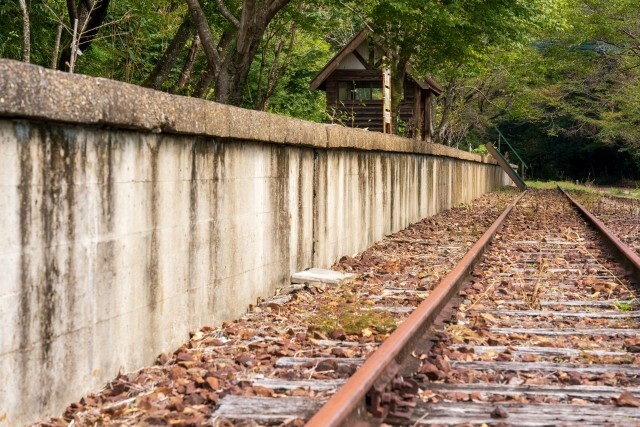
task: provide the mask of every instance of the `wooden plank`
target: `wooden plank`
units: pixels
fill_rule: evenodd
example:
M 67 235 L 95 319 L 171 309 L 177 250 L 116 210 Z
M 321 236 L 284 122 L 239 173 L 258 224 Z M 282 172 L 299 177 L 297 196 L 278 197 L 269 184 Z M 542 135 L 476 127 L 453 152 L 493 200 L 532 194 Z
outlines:
M 556 261 L 552 259 L 545 259 L 546 262 L 541 263 L 535 260 L 523 259 L 513 260 L 514 265 L 525 264 L 529 266 L 538 266 L 542 264 L 548 267 L 550 265 L 562 265 L 562 267 L 581 268 L 601 268 L 603 264 L 595 262 L 568 262 L 564 260 L 560 261 Z
M 625 426 L 636 425 L 640 418 L 640 409 L 593 404 L 574 405 L 566 404 L 516 404 L 505 402 L 500 404 L 508 412 L 508 417 L 502 420 L 490 417 L 497 404 L 490 403 L 479 403 L 471 402 L 427 404 L 419 401 L 411 420 L 412 425 L 427 425 L 431 424 L 448 425 L 471 423 L 477 425 L 485 423 L 491 425 L 501 421 L 511 425 L 526 426 L 547 426 L 570 425 L 591 426 L 614 425 Z M 212 415 L 211 422 L 222 419 L 243 420 L 255 420 L 265 424 L 281 423 L 299 418 L 309 419 L 325 402 L 319 399 L 291 397 L 275 398 L 227 396 L 222 399 L 218 408 Z
M 429 291 L 422 290 L 408 289 L 392 287 L 387 287 L 383 288 L 382 292 L 400 293 L 413 294 L 425 294 L 425 295 L 429 293 Z
M 490 403 L 475 403 L 471 402 L 427 404 L 419 401 L 411 420 L 414 426 L 423 425 L 451 425 L 466 424 L 479 425 L 483 424 L 494 425 L 500 422 L 512 425 L 532 427 L 545 426 L 585 426 L 592 427 L 605 425 L 610 426 L 629 426 L 636 425 L 640 419 L 640 409 L 593 404 L 580 405 L 562 404 L 512 404 L 505 402 L 500 404 L 508 413 L 508 417 L 504 419 L 497 419 L 490 416 L 498 404 Z
M 595 399 L 605 397 L 617 397 L 625 390 L 630 392 L 636 396 L 640 394 L 640 388 L 634 387 L 631 388 L 627 387 L 623 388 L 604 386 L 564 386 L 542 385 L 521 385 L 515 386 L 507 384 L 478 383 L 460 384 L 430 383 L 424 388 L 436 393 L 447 393 L 451 392 L 470 393 L 479 392 L 484 395 L 492 394 L 499 395 L 513 394 L 524 395 L 538 395 L 551 396 L 563 398 L 591 398 Z
M 544 248 L 534 252 L 519 252 L 518 255 L 523 256 L 533 256 L 537 257 L 544 256 L 552 256 L 570 254 L 578 254 L 582 253 L 581 248 Z M 519 243 L 524 243 L 523 241 Z
M 404 301 L 412 295 L 407 293 L 403 295 L 392 295 L 380 296 L 378 295 L 374 296 L 372 295 L 367 297 L 367 300 L 379 301 L 380 300 L 391 300 Z M 372 309 L 380 310 L 385 308 L 387 306 L 377 306 Z M 414 294 L 419 298 L 425 298 L 429 295 Z M 366 310 L 368 309 L 363 309 Z
M 519 241 L 513 242 L 514 244 L 527 245 L 539 245 L 546 244 L 565 245 L 574 246 L 583 245 L 583 243 L 566 241 L 552 240 L 554 241 Z
M 595 279 L 604 280 L 614 280 L 618 277 L 607 274 L 608 275 L 599 275 L 589 276 Z M 523 281 L 538 281 L 542 279 L 548 279 L 545 277 L 515 277 L 518 281 L 522 280 Z M 512 273 L 500 273 L 495 275 L 496 277 L 509 278 L 514 278 Z M 564 280 L 577 280 L 584 277 L 582 274 L 578 276 L 563 277 Z M 553 286 L 553 282 L 549 283 L 545 281 L 543 282 L 547 286 Z M 581 288 L 577 287 L 576 289 L 578 290 Z
M 640 317 L 640 312 L 636 311 L 620 312 L 577 312 L 563 311 L 541 310 L 472 310 L 468 312 L 485 313 L 494 315 L 525 316 L 544 316 L 551 315 L 555 317 L 569 317 L 592 318 L 615 319 L 638 318 Z
M 274 390 L 293 390 L 301 388 L 319 392 L 328 391 L 335 391 L 347 381 L 342 379 L 330 380 L 283 380 L 272 378 L 265 378 L 263 379 L 256 379 L 252 381 L 252 384 Z
M 550 268 L 541 272 L 542 274 L 547 273 L 578 273 L 582 274 L 585 269 L 577 268 Z M 531 272 L 532 273 L 538 273 L 540 269 L 536 268 L 525 268 L 511 267 L 509 270 L 510 272 L 523 273 Z M 607 270 L 600 269 L 596 272 L 603 273 L 607 273 Z
M 504 158 L 495 148 L 491 143 L 486 143 L 485 146 L 489 152 L 494 158 L 500 166 L 507 174 L 521 191 L 526 189 L 526 183 L 522 179 L 517 173 Z
M 346 69 L 342 70 L 336 70 L 332 73 L 331 77 L 337 80 L 345 80 L 349 81 L 353 80 L 358 81 L 362 81 L 381 80 L 383 75 L 382 70 L 378 69 L 371 70 L 355 69 Z
M 212 421 L 217 419 L 254 420 L 264 423 L 278 423 L 283 421 L 292 420 L 299 418 L 306 419 L 310 418 L 324 404 L 323 400 L 318 399 L 295 397 L 272 398 L 256 397 L 249 397 L 228 395 L 220 401 L 220 405 L 212 415 Z
M 405 314 L 413 312 L 417 307 L 393 306 L 375 306 L 370 308 L 370 310 L 379 311 L 383 311 L 391 313 L 401 313 Z M 361 311 L 365 311 L 369 309 L 365 309 Z
M 317 364 L 323 361 L 329 360 L 334 362 L 338 364 L 338 366 L 349 365 L 363 365 L 365 358 L 342 358 L 320 357 L 315 358 L 295 357 L 281 357 L 276 363 L 276 367 L 292 367 L 299 366 L 303 365 L 307 363 L 312 363 Z
M 501 353 L 509 349 L 513 355 L 519 356 L 524 355 L 566 356 L 579 356 L 584 354 L 596 356 L 625 356 L 631 354 L 625 351 L 590 350 L 581 350 L 572 348 L 540 347 L 514 346 L 472 346 L 474 353 L 479 355 L 492 352 Z M 452 348 L 456 349 L 469 348 L 469 346 L 461 345 L 453 345 Z
M 358 342 L 352 341 L 325 340 L 312 340 L 312 344 L 321 346 L 332 347 L 352 347 L 365 346 L 368 344 L 362 344 Z
M 530 334 L 542 336 L 555 336 L 578 335 L 597 335 L 614 336 L 618 335 L 633 336 L 640 335 L 640 329 L 569 329 L 565 330 L 553 329 L 539 329 L 517 328 L 489 328 L 490 331 L 494 333 L 505 334 Z
M 622 301 L 618 300 L 602 300 L 598 301 L 582 300 L 543 300 L 539 302 L 541 306 L 557 306 L 594 307 L 615 308 L 616 303 L 633 306 L 636 307 L 640 305 L 631 300 Z M 519 306 L 526 305 L 526 303 L 520 300 L 497 300 L 495 304 L 514 305 Z
M 599 268 L 603 266 L 598 263 L 576 263 L 562 262 L 562 268 L 572 268 L 584 270 L 584 269 Z M 539 271 L 537 267 L 541 264 L 533 261 L 525 260 L 517 260 L 513 262 L 514 266 L 524 265 L 526 267 L 532 267 Z M 551 262 L 547 264 L 547 267 L 542 271 L 545 272 L 549 270 L 548 266 Z M 560 264 L 559 262 L 554 264 Z
M 633 365 L 597 364 L 585 365 L 579 364 L 540 362 L 514 362 L 492 361 L 488 362 L 480 361 L 452 361 L 452 367 L 456 369 L 505 371 L 521 372 L 528 371 L 554 372 L 558 371 L 567 372 L 575 372 L 589 374 L 602 374 L 612 372 L 621 372 L 630 375 L 636 375 L 640 374 L 640 366 Z

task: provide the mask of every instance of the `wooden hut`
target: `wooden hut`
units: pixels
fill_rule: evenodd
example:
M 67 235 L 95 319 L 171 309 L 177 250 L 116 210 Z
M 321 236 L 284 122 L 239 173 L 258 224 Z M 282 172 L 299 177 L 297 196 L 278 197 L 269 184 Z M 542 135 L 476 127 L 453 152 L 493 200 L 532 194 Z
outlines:
M 333 121 L 349 126 L 381 132 L 385 131 L 385 95 L 389 96 L 385 88 L 385 72 L 383 68 L 384 51 L 376 44 L 370 31 L 366 29 L 358 34 L 334 56 L 316 76 L 310 84 L 311 89 L 317 89 L 326 91 L 327 111 Z M 411 70 L 407 70 L 404 85 L 404 91 L 399 110 L 399 120 L 406 136 L 417 137 L 430 142 L 432 134 L 432 107 L 433 97 L 441 94 L 442 88 L 430 76 L 423 80 L 417 79 L 411 75 Z

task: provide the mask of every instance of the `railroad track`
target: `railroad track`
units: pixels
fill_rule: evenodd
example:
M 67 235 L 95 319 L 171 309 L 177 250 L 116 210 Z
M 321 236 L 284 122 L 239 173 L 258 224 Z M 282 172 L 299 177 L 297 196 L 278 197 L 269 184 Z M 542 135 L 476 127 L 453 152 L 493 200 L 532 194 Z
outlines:
M 335 268 L 357 274 L 357 278 L 341 286 L 314 283 L 286 286 L 278 290 L 276 296 L 260 300 L 241 318 L 214 326 L 204 326 L 192 332 L 190 339 L 173 352 L 160 355 L 154 364 L 132 372 L 123 372 L 111 380 L 100 390 L 86 395 L 66 408 L 60 417 L 42 421 L 38 425 L 50 427 L 65 427 L 69 425 L 172 425 L 176 426 L 276 424 L 301 425 L 317 410 L 317 402 L 326 401 L 380 344 L 393 328 L 407 317 L 465 254 L 483 232 L 519 194 L 509 190 L 488 194 L 474 201 L 427 218 L 385 238 L 355 257 L 344 257 Z M 299 413 L 289 407 L 290 401 L 280 405 L 268 398 L 296 397 L 303 410 Z M 254 420 L 245 402 L 262 415 Z M 309 411 L 304 412 L 306 402 L 312 397 L 314 401 Z M 282 415 L 268 415 L 279 408 Z M 269 405 L 269 411 L 263 411 L 260 405 Z
M 307 426 L 360 425 L 423 425 L 640 425 L 640 309 L 634 287 L 640 263 L 627 260 L 622 263 L 612 257 L 611 244 L 585 222 L 566 198 L 558 192 L 531 191 L 506 210 L 460 263 L 380 347 L 366 359 L 337 357 L 321 359 L 290 357 L 278 361 L 279 366 L 321 366 L 336 370 L 343 366 L 361 366 L 348 380 L 264 380 L 261 385 L 277 391 L 302 388 L 313 390 L 326 397 L 337 390 L 329 400 L 300 397 L 267 398 L 240 396 L 226 396 L 212 418 L 262 424 L 299 424 L 301 419 L 310 419 Z M 484 260 L 471 269 L 494 234 L 495 240 L 485 253 Z M 345 347 L 358 344 L 343 342 Z M 633 255 L 617 249 L 628 257 Z
M 629 254 L 618 242 L 604 243 L 560 193 L 531 191 L 500 214 L 500 209 L 515 198 L 509 193 L 494 195 L 493 204 L 474 205 L 482 214 L 467 206 L 430 218 L 382 240 L 360 256 L 341 260 L 340 267 L 360 273 L 357 280 L 335 289 L 305 285 L 261 303 L 240 320 L 194 332 L 191 339 L 172 354 L 161 355 L 154 366 L 116 377 L 101 392 L 89 395 L 68 407 L 63 417 L 39 425 L 135 425 L 286 426 L 395 425 L 640 425 L 640 325 L 640 307 L 627 272 L 640 270 L 640 262 L 618 263 L 609 253 Z M 357 322 L 349 331 L 313 327 L 336 316 Z M 389 337 L 383 329 L 394 322 L 401 325 Z M 367 317 L 367 327 L 357 325 L 358 318 Z M 494 244 L 485 248 L 495 234 Z
M 599 219 L 627 245 L 638 254 L 640 254 L 640 199 L 616 196 L 605 194 L 590 193 L 583 191 L 571 191 L 570 194 L 587 209 L 591 212 Z

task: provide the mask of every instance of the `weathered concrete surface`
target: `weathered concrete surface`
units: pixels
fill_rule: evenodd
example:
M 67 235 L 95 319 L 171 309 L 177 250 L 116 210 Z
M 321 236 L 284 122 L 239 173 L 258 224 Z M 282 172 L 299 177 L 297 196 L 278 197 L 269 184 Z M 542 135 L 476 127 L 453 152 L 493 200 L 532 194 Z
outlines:
M 65 405 L 113 377 L 119 369 L 132 370 L 152 361 L 159 352 L 173 350 L 194 327 L 238 317 L 250 303 L 289 282 L 291 273 L 311 267 L 327 267 L 340 256 L 358 252 L 384 236 L 422 218 L 475 197 L 506 182 L 500 168 L 468 153 L 365 132 L 321 125 L 163 94 L 116 82 L 60 73 L 10 61 L 0 61 L 0 309 L 0 425 L 18 425 L 60 412 Z
M 465 152 L 448 147 L 378 133 L 332 125 L 322 125 L 257 111 L 247 110 L 197 99 L 171 95 L 133 85 L 101 78 L 69 74 L 15 61 L 0 59 L 0 117 L 14 117 L 72 124 L 106 126 L 123 129 L 132 129 L 161 133 L 184 134 L 250 140 L 257 142 L 297 145 L 320 148 L 345 148 L 369 151 L 379 151 L 443 156 L 464 160 L 496 164 L 492 159 L 484 159 L 479 155 Z

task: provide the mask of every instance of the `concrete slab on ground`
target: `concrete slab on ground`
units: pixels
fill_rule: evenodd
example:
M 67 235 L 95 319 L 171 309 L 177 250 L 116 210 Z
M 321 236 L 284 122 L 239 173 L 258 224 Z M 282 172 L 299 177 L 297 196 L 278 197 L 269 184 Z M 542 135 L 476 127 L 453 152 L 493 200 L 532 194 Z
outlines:
M 339 285 L 343 283 L 344 281 L 355 277 L 357 275 L 344 273 L 326 269 L 312 268 L 307 270 L 295 273 L 291 276 L 291 283 L 297 284 L 300 283 L 312 283 L 317 282 L 326 284 Z

